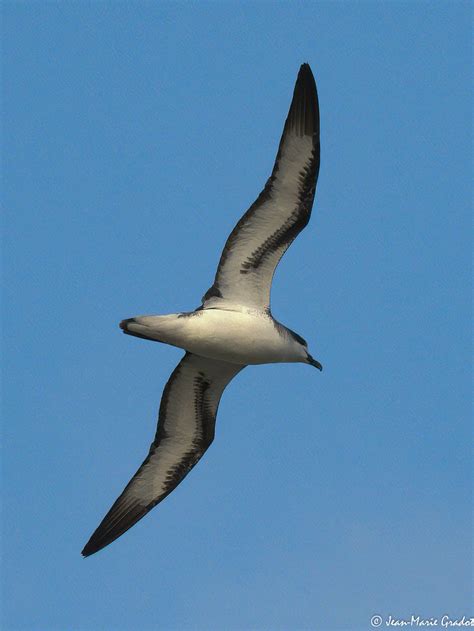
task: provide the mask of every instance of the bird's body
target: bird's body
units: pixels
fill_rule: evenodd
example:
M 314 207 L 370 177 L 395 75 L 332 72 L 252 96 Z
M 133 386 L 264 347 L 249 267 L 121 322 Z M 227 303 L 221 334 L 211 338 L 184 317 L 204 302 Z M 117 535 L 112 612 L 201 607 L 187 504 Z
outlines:
M 155 316 L 144 316 L 122 321 L 121 326 L 126 333 L 176 346 L 200 356 L 242 365 L 287 362 L 302 362 L 308 357 L 296 335 L 278 322 L 267 311 L 241 306 L 234 309 L 203 309 L 192 312 Z
M 228 238 L 222 253 L 213 284 L 203 297 L 202 305 L 192 312 L 134 317 L 120 322 L 121 329 L 129 335 L 170 344 L 184 349 L 186 353 L 173 372 L 163 392 L 160 406 L 157 432 L 147 457 L 93 534 L 82 553 L 87 556 L 96 552 L 120 536 L 173 491 L 199 460 L 213 440 L 217 410 L 222 393 L 227 385 L 246 365 L 287 362 L 302 362 L 321 369 L 321 364 L 309 354 L 305 340 L 273 318 L 270 309 L 270 289 L 275 269 L 286 250 L 309 221 L 319 168 L 319 111 L 315 81 L 308 64 L 303 64 L 300 69 L 272 173 L 260 195 L 238 222 Z

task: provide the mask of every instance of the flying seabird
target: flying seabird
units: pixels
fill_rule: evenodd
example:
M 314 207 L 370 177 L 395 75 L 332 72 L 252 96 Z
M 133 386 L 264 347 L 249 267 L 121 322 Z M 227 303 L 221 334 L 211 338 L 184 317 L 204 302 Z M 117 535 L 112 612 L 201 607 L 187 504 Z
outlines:
M 272 173 L 260 195 L 238 222 L 225 243 L 213 284 L 203 297 L 201 305 L 195 311 L 166 315 L 142 316 L 123 320 L 119 325 L 125 334 L 174 345 L 187 351 L 172 373 L 164 389 L 160 405 L 157 431 L 147 457 L 99 525 L 82 551 L 83 556 L 88 556 L 105 547 L 124 533 L 174 490 L 199 460 L 213 441 L 218 404 L 225 387 L 246 365 L 283 362 L 302 362 L 322 369 L 322 365 L 309 354 L 306 340 L 274 319 L 270 310 L 270 290 L 275 269 L 284 253 L 310 219 L 320 162 L 319 109 L 315 81 L 309 65 L 304 63 L 300 68 Z

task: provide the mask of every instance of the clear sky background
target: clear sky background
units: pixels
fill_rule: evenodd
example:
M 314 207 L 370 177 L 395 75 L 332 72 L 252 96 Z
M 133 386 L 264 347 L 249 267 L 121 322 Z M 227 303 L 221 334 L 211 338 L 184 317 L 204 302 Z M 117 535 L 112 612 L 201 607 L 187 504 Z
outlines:
M 472 614 L 472 548 L 470 268 L 471 210 L 471 4 L 458 2 L 293 3 L 3 2 L 3 115 L 4 119 L 3 322 L 4 399 L 3 626 L 4 631 L 298 630 L 369 629 L 371 615 L 440 617 Z M 215 443 L 181 486 L 128 533 L 100 553 L 84 561 L 79 551 L 144 457 L 152 439 L 162 390 L 182 351 L 122 335 L 117 322 L 133 315 L 194 309 L 211 283 L 224 241 L 237 220 L 256 197 L 270 173 L 299 65 L 310 62 L 318 85 L 321 110 L 322 162 L 312 221 L 285 256 L 275 278 L 272 300 L 273 315 L 308 339 L 311 353 L 325 365 L 322 373 L 302 364 L 249 367 L 226 389 L 220 406 Z

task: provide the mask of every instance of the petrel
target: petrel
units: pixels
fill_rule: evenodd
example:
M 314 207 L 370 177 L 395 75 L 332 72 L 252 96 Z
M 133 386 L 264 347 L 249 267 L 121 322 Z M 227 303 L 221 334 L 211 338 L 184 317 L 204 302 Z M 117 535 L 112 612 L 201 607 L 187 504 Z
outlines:
M 203 297 L 201 306 L 190 312 L 135 317 L 121 321 L 120 326 L 125 334 L 169 344 L 184 349 L 185 354 L 171 375 L 164 389 L 159 410 L 157 431 L 146 458 L 84 547 L 82 554 L 88 556 L 105 547 L 123 534 L 175 489 L 200 459 L 213 441 L 217 411 L 221 396 L 228 383 L 247 365 L 286 362 L 299 362 L 309 364 L 321 370 L 322 365 L 309 354 L 307 343 L 302 337 L 280 323 L 273 317 L 270 308 L 270 292 L 273 275 L 282 256 L 310 219 L 320 162 L 320 132 L 317 90 L 310 66 L 305 63 L 300 67 L 272 173 L 259 196 L 237 223 L 227 240 L 223 249 L 213 284 Z

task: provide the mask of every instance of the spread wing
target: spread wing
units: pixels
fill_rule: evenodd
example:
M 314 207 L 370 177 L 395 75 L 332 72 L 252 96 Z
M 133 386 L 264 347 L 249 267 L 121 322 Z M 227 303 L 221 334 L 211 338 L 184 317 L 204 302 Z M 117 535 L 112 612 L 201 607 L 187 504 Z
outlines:
M 309 221 L 313 202 L 320 161 L 319 120 L 319 110 L 316 86 L 309 64 L 303 64 L 299 71 L 289 112 L 285 124 L 273 171 L 264 188 L 257 199 L 236 225 L 229 237 L 223 250 L 213 285 L 203 297 L 203 308 L 225 308 L 224 302 L 261 308 L 269 308 L 271 284 L 275 268 L 288 247 Z
M 228 383 L 245 366 L 204 358 L 187 352 L 172 374 L 164 389 L 160 406 L 157 432 L 147 457 L 102 521 L 82 551 L 83 556 L 89 556 L 106 546 L 125 532 L 174 490 L 199 460 L 213 441 L 217 410 L 222 393 Z

